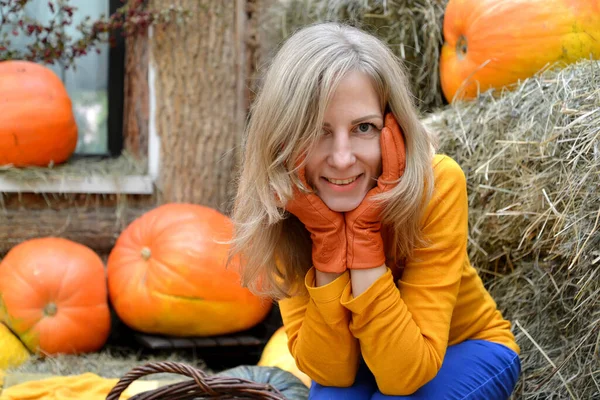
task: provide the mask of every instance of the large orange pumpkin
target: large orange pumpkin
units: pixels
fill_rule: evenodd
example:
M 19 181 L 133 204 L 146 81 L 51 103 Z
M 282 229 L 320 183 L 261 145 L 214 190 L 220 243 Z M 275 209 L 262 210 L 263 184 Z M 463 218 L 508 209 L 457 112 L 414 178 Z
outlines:
M 491 88 L 501 88 L 533 75 L 548 65 L 558 63 L 564 65 L 586 58 L 600 58 L 600 0 L 450 0 L 445 11 L 443 28 L 445 40 L 440 58 L 440 73 L 443 92 L 448 101 L 453 101 L 454 97 L 468 99 Z
M 229 246 L 221 242 L 232 238 L 232 224 L 229 218 L 213 209 L 201 205 L 172 203 L 153 209 L 131 223 L 120 235 L 108 259 L 108 282 L 110 299 L 120 319 L 133 329 L 148 333 L 182 336 L 207 336 L 231 333 L 247 329 L 262 321 L 271 308 L 272 303 L 254 295 L 240 284 L 239 264 L 235 263 L 227 267 L 226 262 Z
M 0 264 L 0 318 L 21 340 L 31 351 L 46 354 L 93 352 L 99 350 L 107 340 L 110 330 L 110 315 L 108 305 L 105 270 L 102 260 L 90 248 L 63 238 L 40 238 L 26 241 L 12 248 Z
M 72 108 L 72 102 L 62 82 L 54 72 L 45 66 L 33 62 L 10 60 L 0 62 L 0 165 L 12 164 L 17 167 L 30 166 L 45 166 L 62 163 L 68 159 L 76 148 L 78 132 Z

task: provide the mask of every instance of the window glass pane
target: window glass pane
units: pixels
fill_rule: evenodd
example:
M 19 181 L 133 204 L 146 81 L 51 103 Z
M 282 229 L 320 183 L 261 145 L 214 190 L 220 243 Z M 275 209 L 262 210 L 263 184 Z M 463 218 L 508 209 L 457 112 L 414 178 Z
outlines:
M 108 78 L 109 46 L 103 42 L 100 46 L 100 55 L 94 50 L 85 55 L 76 59 L 75 69 L 70 68 L 66 71 L 64 82 L 73 102 L 73 108 L 79 130 L 79 138 L 76 152 L 88 154 L 104 154 L 108 152 L 108 100 L 107 96 Z M 86 16 L 90 16 L 92 21 L 103 15 L 109 15 L 109 1 L 71 0 L 70 4 L 78 9 L 73 16 L 73 23 L 65 28 L 65 33 L 77 41 L 82 35 L 76 30 L 76 26 L 82 22 Z
M 45 65 L 56 73 L 63 81 L 73 104 L 73 110 L 78 126 L 78 144 L 75 152 L 79 154 L 108 154 L 108 99 L 107 95 L 108 81 L 109 44 L 100 44 L 100 55 L 93 50 L 75 60 L 75 68 L 64 69 L 61 64 Z M 109 15 L 109 0 L 71 0 L 68 4 L 77 8 L 74 15 L 72 24 L 64 27 L 65 33 L 76 40 L 82 36 L 76 29 L 78 24 L 84 20 L 86 16 L 90 16 L 92 21 L 103 15 Z M 38 21 L 43 24 L 47 24 L 53 17 L 48 4 L 48 0 L 32 0 L 25 6 L 25 12 L 28 17 Z M 20 33 L 17 37 L 11 35 L 11 48 L 24 50 L 26 46 L 33 40 Z M 7 31 L 13 27 L 0 27 L 0 31 Z

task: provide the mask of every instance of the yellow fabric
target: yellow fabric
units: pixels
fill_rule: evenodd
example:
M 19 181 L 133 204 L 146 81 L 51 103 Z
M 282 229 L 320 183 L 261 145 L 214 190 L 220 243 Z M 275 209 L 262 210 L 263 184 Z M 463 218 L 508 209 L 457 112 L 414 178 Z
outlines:
M 520 354 L 520 350 L 510 329 L 511 323 L 504 319 L 469 260 L 467 252 L 468 218 L 467 188 L 464 174 L 456 162 L 447 156 L 436 155 L 434 159 L 435 192 L 422 218 L 423 233 L 431 245 L 415 250 L 413 255 L 401 265 L 393 266 L 358 297 L 352 298 L 350 280 L 347 272 L 326 286 L 314 288 L 314 269 L 309 270 L 305 282 L 309 294 L 279 301 L 283 320 L 289 340 L 288 346 L 300 369 L 318 383 L 328 386 L 347 387 L 354 382 L 360 354 L 376 378 L 380 392 L 390 395 L 405 395 L 413 393 L 437 374 L 448 346 L 470 339 L 483 339 L 505 345 Z
M 98 400 L 105 400 L 110 391 L 117 383 L 119 379 L 113 379 L 103 378 L 92 373 L 85 373 L 80 375 L 66 376 L 59 376 L 33 381 L 26 382 L 4 389 L 0 395 L 0 400 L 66 400 L 75 399 Z M 120 397 L 120 399 L 125 400 L 138 393 L 154 389 L 159 385 L 154 381 L 134 381 Z

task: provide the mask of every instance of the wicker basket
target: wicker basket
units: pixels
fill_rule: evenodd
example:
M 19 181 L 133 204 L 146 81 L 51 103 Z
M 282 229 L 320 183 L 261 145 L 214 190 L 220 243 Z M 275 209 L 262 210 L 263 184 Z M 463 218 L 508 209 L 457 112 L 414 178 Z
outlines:
M 182 363 L 172 362 L 153 362 L 134 368 L 122 377 L 107 396 L 106 400 L 119 400 L 120 396 L 132 382 L 144 376 L 157 373 L 172 373 L 186 376 L 193 379 L 168 385 L 132 396 L 130 400 L 156 400 L 160 399 L 179 400 L 208 399 L 253 399 L 286 400 L 285 396 L 272 385 L 258 383 L 244 379 L 225 376 L 211 376 L 202 371 Z

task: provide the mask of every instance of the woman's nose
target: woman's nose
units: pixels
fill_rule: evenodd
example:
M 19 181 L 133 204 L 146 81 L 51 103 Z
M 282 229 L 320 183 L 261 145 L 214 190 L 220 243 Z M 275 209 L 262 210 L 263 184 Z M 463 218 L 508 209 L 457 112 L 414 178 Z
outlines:
M 329 162 L 332 167 L 342 170 L 352 166 L 356 160 L 353 150 L 352 142 L 349 133 L 342 133 L 340 134 L 335 134 L 333 139 L 332 146 L 329 158 Z

